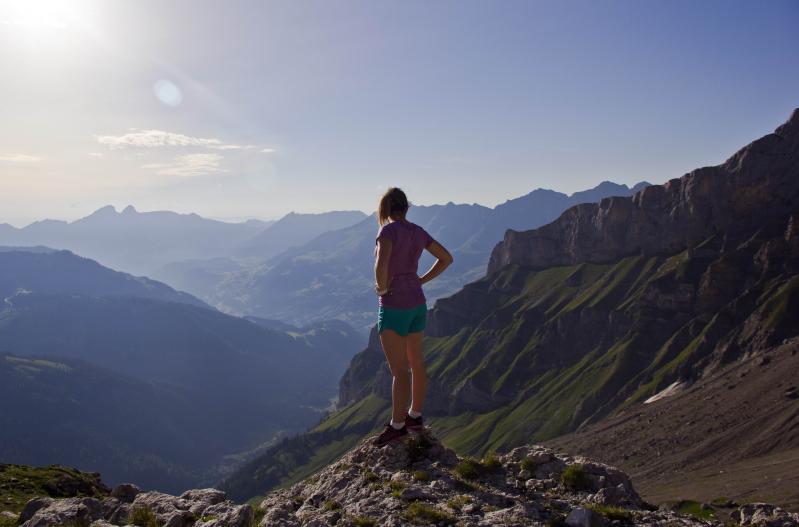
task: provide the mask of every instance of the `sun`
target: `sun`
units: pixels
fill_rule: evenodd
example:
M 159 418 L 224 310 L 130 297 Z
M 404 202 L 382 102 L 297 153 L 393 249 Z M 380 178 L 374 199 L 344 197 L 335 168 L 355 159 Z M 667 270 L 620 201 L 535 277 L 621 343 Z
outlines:
M 2 2 L 0 9 L 0 16 L 4 25 L 16 26 L 32 30 L 63 29 L 79 26 L 85 23 L 81 2 L 73 0 L 12 0 Z

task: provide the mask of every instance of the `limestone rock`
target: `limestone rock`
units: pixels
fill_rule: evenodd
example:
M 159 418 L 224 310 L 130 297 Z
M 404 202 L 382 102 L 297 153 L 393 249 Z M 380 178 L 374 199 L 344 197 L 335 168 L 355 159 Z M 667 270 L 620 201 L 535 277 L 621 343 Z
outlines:
M 574 458 L 537 445 L 527 445 L 498 456 L 489 464 L 473 460 L 468 462 L 476 471 L 461 474 L 459 463 L 464 462 L 427 431 L 381 448 L 374 447 L 369 437 L 336 462 L 288 489 L 277 490 L 267 495 L 259 507 L 262 516 L 259 527 L 347 527 L 372 523 L 384 527 L 401 527 L 409 525 L 458 525 L 476 527 L 514 527 L 564 524 L 573 527 L 647 526 L 722 527 L 720 522 L 699 520 L 667 510 L 650 510 L 637 494 L 628 476 L 618 469 L 580 457 Z M 135 486 L 120 486 L 102 501 L 94 498 L 37 498 L 29 501 L 20 515 L 20 524 L 26 527 L 48 527 L 69 524 L 108 527 L 128 525 L 133 511 L 144 508 L 163 527 L 251 527 L 255 515 L 252 507 L 229 502 L 224 492 L 214 489 L 193 489 L 176 496 L 154 491 L 143 492 Z M 748 504 L 737 510 L 732 517 L 739 525 L 774 527 L 799 526 L 799 516 L 768 504 Z M 561 482 L 561 475 L 570 468 L 581 471 L 585 488 L 569 489 Z M 618 507 L 626 518 L 622 521 L 604 516 L 600 506 L 593 510 L 594 504 Z M 526 480 L 516 477 L 526 470 Z
M 253 509 L 248 505 L 236 505 L 228 501 L 224 501 L 211 505 L 205 509 L 195 527 L 250 527 L 253 520 Z
M 260 527 L 327 525 L 347 526 L 370 522 L 380 526 L 431 525 L 453 524 L 476 527 L 501 526 L 537 526 L 562 523 L 583 527 L 594 527 L 617 524 L 585 505 L 587 501 L 599 504 L 614 504 L 628 512 L 630 520 L 623 525 L 674 525 L 697 526 L 709 524 L 669 511 L 649 511 L 624 473 L 613 467 L 582 458 L 572 458 L 538 445 L 527 445 L 498 456 L 491 465 L 469 462 L 476 467 L 476 479 L 465 479 L 459 471 L 459 458 L 427 431 L 420 435 L 379 448 L 373 446 L 368 438 L 336 462 L 289 488 L 270 493 L 258 507 L 265 512 Z M 567 490 L 560 481 L 561 474 L 569 467 L 577 464 L 591 487 L 586 490 Z M 421 470 L 432 480 L 423 486 L 412 476 Z M 528 471 L 527 480 L 517 479 L 521 471 Z
M 565 521 L 568 526 L 573 527 L 602 527 L 605 523 L 602 517 L 591 509 L 578 507 L 572 510 L 567 517 Z
M 46 527 L 59 526 L 70 523 L 81 523 L 88 524 L 96 520 L 102 519 L 102 509 L 101 502 L 94 498 L 86 497 L 82 498 L 68 498 L 50 501 L 46 506 L 39 507 L 32 516 L 21 524 L 24 527 Z
M 124 483 L 119 485 L 113 489 L 110 495 L 115 498 L 117 498 L 120 502 L 131 503 L 133 502 L 137 494 L 141 493 L 141 489 L 137 486 L 133 484 L 129 483 Z
M 28 501 L 19 515 L 19 523 L 21 524 L 32 518 L 37 511 L 50 505 L 54 500 L 48 497 L 37 497 Z
M 770 504 L 764 503 L 752 503 L 743 505 L 731 515 L 731 519 L 742 526 L 773 527 L 795 527 L 799 526 L 799 514 L 795 513 L 790 513 L 780 508 Z

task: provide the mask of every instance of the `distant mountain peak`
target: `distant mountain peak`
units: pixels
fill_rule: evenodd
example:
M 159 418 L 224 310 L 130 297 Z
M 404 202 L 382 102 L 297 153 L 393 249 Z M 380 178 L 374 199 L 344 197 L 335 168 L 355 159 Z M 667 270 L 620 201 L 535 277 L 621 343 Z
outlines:
M 788 135 L 797 131 L 795 130 L 799 130 L 799 107 L 793 110 L 791 115 L 785 123 L 778 127 L 774 132 L 778 135 Z
M 98 209 L 93 213 L 89 216 L 102 216 L 116 214 L 118 213 L 113 205 L 107 205 Z
M 605 190 L 609 189 L 620 190 L 627 190 L 631 187 L 629 187 L 623 183 L 616 183 L 612 181 L 606 179 L 593 188 L 588 190 Z M 580 191 L 573 193 L 578 195 Z
M 138 212 L 133 205 L 128 205 L 122 212 L 122 214 L 129 215 L 135 214 Z

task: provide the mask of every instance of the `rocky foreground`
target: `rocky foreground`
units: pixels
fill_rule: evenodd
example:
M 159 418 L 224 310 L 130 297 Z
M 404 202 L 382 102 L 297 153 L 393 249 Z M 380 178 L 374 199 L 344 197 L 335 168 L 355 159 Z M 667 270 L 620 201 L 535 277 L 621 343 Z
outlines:
M 495 526 L 553 526 L 592 527 L 641 525 L 654 526 L 709 526 L 718 525 L 799 526 L 799 515 L 765 504 L 747 504 L 734 511 L 728 520 L 702 519 L 654 507 L 641 500 L 627 475 L 616 468 L 535 445 L 519 447 L 506 454 L 477 459 L 458 457 L 428 432 L 382 448 L 372 447 L 369 438 L 336 462 L 294 486 L 270 493 L 255 510 L 248 505 L 237 505 L 227 500 L 223 492 L 213 489 L 190 490 L 177 497 L 155 491 L 145 492 L 130 484 L 120 485 L 106 497 L 38 498 L 29 501 L 16 520 L 23 527 L 138 525 L 144 527 L 281 527 L 447 525 L 470 527 Z

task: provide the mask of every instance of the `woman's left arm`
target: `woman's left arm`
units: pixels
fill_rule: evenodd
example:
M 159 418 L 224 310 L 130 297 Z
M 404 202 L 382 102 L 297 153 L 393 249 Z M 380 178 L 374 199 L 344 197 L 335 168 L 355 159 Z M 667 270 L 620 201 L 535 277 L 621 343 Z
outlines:
M 382 237 L 377 240 L 377 252 L 375 264 L 375 291 L 380 297 L 388 292 L 389 284 L 389 262 L 392 249 L 392 241 Z

